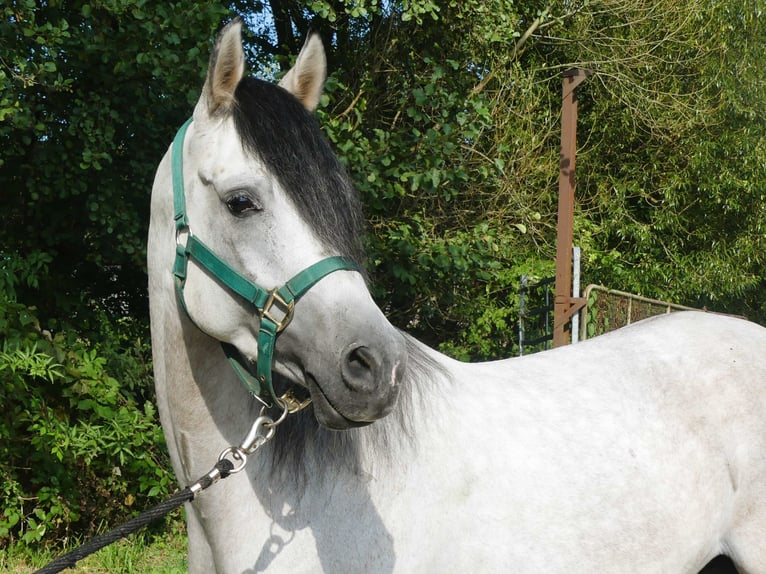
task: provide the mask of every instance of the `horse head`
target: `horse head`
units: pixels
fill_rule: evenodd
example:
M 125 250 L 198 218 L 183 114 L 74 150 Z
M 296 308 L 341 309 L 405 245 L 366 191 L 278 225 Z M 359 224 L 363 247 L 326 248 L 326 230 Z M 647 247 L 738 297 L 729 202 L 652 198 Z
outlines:
M 192 236 L 245 281 L 272 293 L 305 270 L 327 259 L 358 262 L 362 256 L 360 244 L 362 217 L 356 190 L 311 116 L 318 104 L 326 75 L 326 57 L 319 37 L 311 34 L 292 68 L 277 85 L 245 76 L 240 22 L 236 19 L 220 33 L 212 54 L 204 87 L 187 130 L 175 144 L 182 159 L 182 191 L 186 203 L 180 243 Z M 346 264 L 322 275 L 297 297 L 293 309 L 278 309 L 277 313 L 287 313 L 273 348 L 273 371 L 277 380 L 302 387 L 311 398 L 317 421 L 330 428 L 341 429 L 367 424 L 390 413 L 397 399 L 399 382 L 405 370 L 407 353 L 403 337 L 386 319 L 371 297 L 362 272 Z M 237 349 L 242 357 L 255 364 L 264 351 L 259 342 L 263 311 L 254 311 L 252 303 L 220 281 L 213 270 L 191 257 L 184 272 L 181 300 L 194 328 Z

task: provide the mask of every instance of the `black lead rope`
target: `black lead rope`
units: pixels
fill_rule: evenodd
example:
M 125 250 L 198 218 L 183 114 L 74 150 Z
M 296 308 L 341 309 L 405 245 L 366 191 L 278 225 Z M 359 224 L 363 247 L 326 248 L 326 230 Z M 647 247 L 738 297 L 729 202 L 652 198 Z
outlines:
M 192 501 L 196 495 L 218 481 L 243 470 L 247 462 L 248 457 L 273 438 L 277 426 L 282 423 L 288 414 L 305 408 L 310 402 L 294 404 L 296 399 L 287 394 L 277 400 L 284 407 L 281 415 L 276 421 L 265 415 L 266 407 L 262 408 L 252 427 L 239 446 L 230 446 L 220 453 L 218 461 L 212 469 L 193 484 L 174 494 L 170 498 L 106 533 L 95 537 L 76 549 L 54 560 L 33 574 L 54 574 L 75 566 L 76 562 L 125 537 L 174 510 L 186 502 Z
M 225 458 L 218 461 L 212 470 L 195 483 L 174 494 L 169 498 L 152 508 L 143 512 L 130 520 L 104 534 L 96 536 L 81 546 L 70 552 L 57 558 L 33 574 L 54 574 L 69 568 L 73 568 L 78 561 L 119 540 L 126 537 L 156 520 L 166 515 L 185 503 L 193 500 L 196 494 L 207 488 L 220 479 L 226 478 L 235 470 L 234 465 L 229 459 Z

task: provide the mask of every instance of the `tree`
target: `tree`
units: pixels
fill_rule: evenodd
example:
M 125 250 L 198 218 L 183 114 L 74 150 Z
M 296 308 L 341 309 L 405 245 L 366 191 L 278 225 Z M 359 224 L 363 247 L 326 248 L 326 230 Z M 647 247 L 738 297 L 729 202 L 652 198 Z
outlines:
M 766 30 L 758 3 L 747 0 L 728 2 L 689 0 L 682 2 L 651 4 L 630 0 L 612 0 L 583 8 L 573 17 L 571 27 L 540 41 L 561 54 L 559 61 L 592 67 L 597 73 L 582 92 L 581 131 L 586 137 L 582 152 L 585 175 L 577 191 L 582 203 L 578 221 L 586 260 L 585 271 L 592 280 L 647 295 L 765 320 L 762 271 L 766 262 L 763 227 L 766 216 L 763 188 L 766 168 L 760 159 L 764 150 L 766 91 L 756 62 L 762 61 Z
M 155 4 L 129 1 L 83 3 L 37 2 L 22 0 L 4 4 L 0 26 L 0 186 L 5 223 L 0 230 L 1 257 L 42 255 L 48 259 L 48 274 L 34 291 L 20 285 L 19 298 L 37 306 L 43 320 L 67 317 L 77 322 L 87 321 L 89 304 L 106 307 L 116 312 L 146 316 L 144 245 L 148 220 L 148 197 L 154 170 L 176 128 L 187 115 L 204 73 L 210 40 L 228 12 L 214 5 L 185 2 Z
M 552 255 L 558 146 L 559 71 L 579 64 L 597 73 L 581 91 L 580 210 L 577 220 L 589 278 L 650 295 L 760 315 L 763 201 L 759 192 L 763 89 L 754 63 L 762 56 L 763 24 L 753 0 L 644 3 L 639 0 L 605 0 L 598 2 L 407 2 L 274 0 L 253 2 L 242 0 L 234 5 L 250 17 L 253 68 L 270 73 L 286 66 L 310 27 L 320 30 L 327 40 L 333 72 L 320 118 L 364 195 L 371 224 L 370 247 L 379 300 L 397 322 L 436 344 L 475 323 L 476 307 L 488 311 L 497 326 L 477 339 L 504 338 L 515 300 L 515 278 L 519 271 L 546 272 Z M 216 9 L 178 4 L 149 8 L 146 4 L 82 5 L 73 10 L 52 2 L 41 8 L 19 1 L 6 7 L 0 37 L 11 49 L 4 55 L 0 114 L 3 118 L 2 193 L 9 212 L 2 243 L 8 253 L 49 257 L 50 276 L 35 296 L 43 317 L 78 308 L 81 299 L 144 313 L 142 264 L 148 188 L 153 170 L 170 133 L 187 112 L 204 66 L 205 47 L 224 13 Z M 188 93 L 187 102 L 167 95 Z M 513 350 L 508 340 L 497 351 Z

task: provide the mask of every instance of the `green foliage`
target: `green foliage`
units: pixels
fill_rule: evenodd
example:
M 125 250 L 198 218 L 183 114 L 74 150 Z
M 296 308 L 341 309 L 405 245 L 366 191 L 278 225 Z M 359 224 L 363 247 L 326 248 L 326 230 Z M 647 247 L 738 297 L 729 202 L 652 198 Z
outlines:
M 395 38 L 365 51 L 367 73 L 361 77 L 344 67 L 336 71 L 328 83 L 320 116 L 322 125 L 355 180 L 364 200 L 372 230 L 367 240 L 375 295 L 393 321 L 427 342 L 460 357 L 482 359 L 514 353 L 519 269 L 550 267 L 540 255 L 529 252 L 541 240 L 543 206 L 535 189 L 520 189 L 516 186 L 530 169 L 543 173 L 538 164 L 518 171 L 514 148 L 497 137 L 498 125 L 510 124 L 497 93 L 471 92 L 478 82 L 472 55 L 459 35 L 454 37 L 426 22 L 393 18 L 383 24 Z M 518 119 L 528 129 L 530 117 Z M 528 130 L 519 139 L 534 134 Z
M 152 499 L 164 496 L 174 487 L 154 404 L 146 399 L 151 378 L 146 359 L 148 352 L 146 345 L 122 345 L 128 332 L 126 323 L 111 324 L 102 316 L 102 333 L 111 337 L 109 346 L 94 344 L 70 330 L 53 334 L 41 328 L 34 309 L 16 301 L 16 294 L 8 277 L 11 271 L 32 283 L 47 270 L 38 258 L 29 266 L 17 258 L 5 258 L 0 272 L 3 288 L 0 292 L 0 401 L 6 413 L 0 422 L 0 543 L 4 546 L 19 542 L 25 544 L 62 540 L 96 530 L 148 505 Z M 124 392 L 121 383 L 110 374 L 112 369 L 134 382 Z
M 586 135 L 577 168 L 581 175 L 578 193 L 581 209 L 576 222 L 576 240 L 583 248 L 584 272 L 589 281 L 656 298 L 748 316 L 754 320 L 765 321 L 763 268 L 766 264 L 765 199 L 766 165 L 763 161 L 766 127 L 766 94 L 761 72 L 754 63 L 762 60 L 766 28 L 756 1 L 707 2 L 703 11 L 695 0 L 666 4 L 661 11 L 640 2 L 605 2 L 599 12 L 584 8 L 572 17 L 572 26 L 562 33 L 568 37 L 567 50 L 552 46 L 560 62 L 566 58 L 595 68 L 596 74 L 581 88 L 580 133 Z M 603 46 L 609 46 L 612 54 L 605 53 Z
M 581 88 L 578 241 L 584 247 L 585 278 L 659 297 L 762 317 L 763 217 L 763 85 L 756 63 L 763 60 L 763 19 L 754 0 L 700 4 L 694 0 L 653 5 L 638 1 L 519 3 L 502 0 L 435 3 L 428 0 L 394 2 L 289 0 L 272 5 L 244 0 L 233 3 L 254 25 L 251 42 L 256 71 L 285 67 L 310 25 L 322 31 L 329 47 L 332 75 L 321 121 L 364 194 L 371 223 L 370 249 L 378 299 L 398 323 L 433 343 L 446 342 L 473 322 L 460 298 L 498 309 L 507 307 L 503 299 L 468 297 L 464 291 L 507 291 L 512 279 L 494 276 L 535 258 L 540 267 L 552 257 L 558 151 L 559 71 L 574 64 L 595 69 L 595 75 Z M 19 285 L 20 300 L 36 306 L 42 319 L 66 318 L 88 324 L 92 305 L 145 315 L 142 270 L 148 188 L 157 159 L 199 89 L 210 40 L 227 10 L 196 3 L 95 2 L 75 6 L 18 2 L 3 7 L 0 40 L 7 49 L 0 66 L 1 189 L 8 214 L 0 237 L 8 252 L 47 258 L 49 272 L 38 286 Z M 495 252 L 474 239 L 490 229 Z M 468 265 L 460 255 L 461 249 L 477 250 Z M 268 14 L 276 33 L 262 27 Z M 466 351 L 469 356 L 484 356 L 486 351 Z
M 512 3 L 505 0 L 454 2 L 395 2 L 384 4 L 351 1 L 286 3 L 296 9 L 273 14 L 277 30 L 319 28 L 330 46 L 331 76 L 319 119 L 362 192 L 372 229 L 368 241 L 376 297 L 393 321 L 428 342 L 462 357 L 485 358 L 508 354 L 508 325 L 513 322 L 516 270 L 532 262 L 532 270 L 548 269 L 554 254 L 561 71 L 577 65 L 596 72 L 580 89 L 579 159 L 575 242 L 583 247 L 584 280 L 687 304 L 743 313 L 763 321 L 764 208 L 763 193 L 763 86 L 756 62 L 763 60 L 763 19 L 753 0 L 657 3 L 623 0 Z M 255 63 L 256 70 L 284 53 L 276 49 Z M 485 313 L 496 318 L 494 332 L 480 324 Z
M 175 130 L 188 114 L 195 94 L 200 89 L 211 39 L 228 12 L 215 4 L 191 2 L 156 3 L 117 0 L 73 3 L 24 1 L 4 3 L 0 11 L 0 202 L 4 206 L 0 239 L 3 253 L 44 254 L 49 258 L 47 275 L 39 277 L 40 287 L 32 290 L 20 286 L 19 299 L 29 304 L 34 303 L 43 319 L 68 317 L 77 322 L 88 322 L 86 306 L 96 301 L 123 313 L 146 315 L 144 267 L 149 193 L 155 168 Z

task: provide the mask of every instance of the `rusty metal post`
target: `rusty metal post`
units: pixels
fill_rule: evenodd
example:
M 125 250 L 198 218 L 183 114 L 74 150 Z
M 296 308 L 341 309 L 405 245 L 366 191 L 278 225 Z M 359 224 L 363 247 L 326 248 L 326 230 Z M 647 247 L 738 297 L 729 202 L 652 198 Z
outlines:
M 584 306 L 585 299 L 572 297 L 572 256 L 575 177 L 577 108 L 576 88 L 592 73 L 588 70 L 573 69 L 563 72 L 561 144 L 557 236 L 556 271 L 554 313 L 553 347 L 569 344 L 570 339 L 570 322 L 572 315 Z

